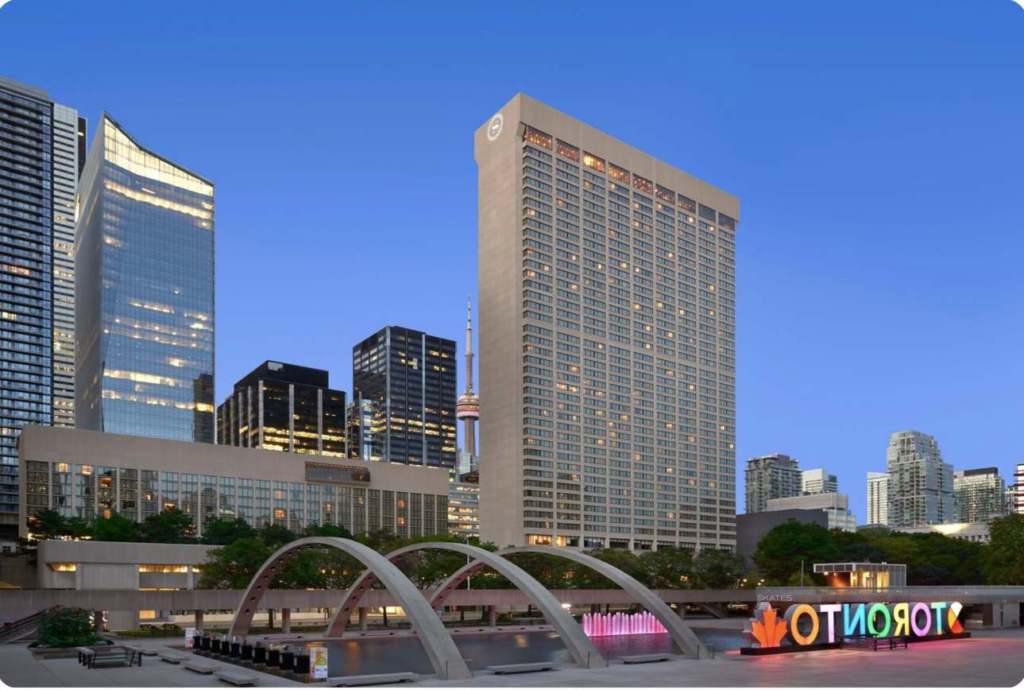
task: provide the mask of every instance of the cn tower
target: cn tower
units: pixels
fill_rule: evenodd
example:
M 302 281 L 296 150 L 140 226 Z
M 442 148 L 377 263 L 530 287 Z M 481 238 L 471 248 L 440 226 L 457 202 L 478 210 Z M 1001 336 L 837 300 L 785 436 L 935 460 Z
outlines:
M 474 462 L 476 455 L 476 424 L 479 417 L 479 411 L 480 407 L 479 398 L 473 389 L 473 345 L 471 303 L 467 298 L 467 314 L 465 355 L 466 359 L 466 383 L 465 390 L 457 401 L 456 413 L 457 419 L 464 423 L 464 449 Z

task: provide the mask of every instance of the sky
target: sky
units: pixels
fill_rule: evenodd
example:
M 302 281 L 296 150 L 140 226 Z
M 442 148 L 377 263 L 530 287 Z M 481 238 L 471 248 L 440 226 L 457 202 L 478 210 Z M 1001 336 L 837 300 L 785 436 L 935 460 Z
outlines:
M 888 434 L 914 428 L 936 436 L 946 460 L 959 469 L 995 465 L 1007 477 L 1024 457 L 1024 318 L 1024 10 L 1011 0 L 733 1 L 506 3 L 494 11 L 479 3 L 277 2 L 14 0 L 0 9 L 0 74 L 41 88 L 95 122 L 106 110 L 142 143 L 217 183 L 217 400 L 227 396 L 234 381 L 268 358 L 329 369 L 333 386 L 350 390 L 352 344 L 390 323 L 457 339 L 461 354 L 466 296 L 476 297 L 476 176 L 471 134 L 520 90 L 740 197 L 737 248 L 737 505 L 743 510 L 743 465 L 750 456 L 780 451 L 835 473 L 860 522 L 865 522 L 865 472 L 884 470 Z

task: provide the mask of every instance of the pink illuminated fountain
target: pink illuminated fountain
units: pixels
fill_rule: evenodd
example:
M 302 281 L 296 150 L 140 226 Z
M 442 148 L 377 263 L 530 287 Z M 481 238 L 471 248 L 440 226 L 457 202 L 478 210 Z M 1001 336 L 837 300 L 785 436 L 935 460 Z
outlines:
M 621 612 L 612 614 L 590 613 L 584 614 L 582 618 L 582 628 L 589 637 L 667 633 L 666 629 L 657 618 L 648 612 L 627 614 Z

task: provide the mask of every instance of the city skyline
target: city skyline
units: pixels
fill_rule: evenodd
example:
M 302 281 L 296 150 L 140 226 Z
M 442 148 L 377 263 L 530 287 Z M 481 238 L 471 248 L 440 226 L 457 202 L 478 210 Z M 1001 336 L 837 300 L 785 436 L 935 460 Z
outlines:
M 380 109 L 426 109 L 430 117 L 422 132 L 437 126 L 438 146 L 422 159 L 441 151 L 442 166 L 413 163 L 407 174 L 390 169 L 400 151 L 386 153 L 388 164 L 369 164 L 369 176 L 374 184 L 409 185 L 418 204 L 443 186 L 436 210 L 458 198 L 455 224 L 449 217 L 432 229 L 445 245 L 474 244 L 476 199 L 469 132 L 518 90 L 530 92 L 559 108 L 658 155 L 688 171 L 737 192 L 744 200 L 744 223 L 737 240 L 738 320 L 738 416 L 737 461 L 781 449 L 811 466 L 824 465 L 837 474 L 857 513 L 863 515 L 865 472 L 883 470 L 886 437 L 900 428 L 917 428 L 938 438 L 947 461 L 958 468 L 997 465 L 1006 477 L 1024 455 L 1009 432 L 992 432 L 986 421 L 994 414 L 996 428 L 1011 429 L 1021 407 L 1009 394 L 1020 382 L 1008 351 L 985 343 L 995 330 L 1007 345 L 1019 339 L 1020 325 L 1004 316 L 1013 313 L 1020 297 L 1007 287 L 1007 270 L 1000 267 L 1022 242 L 1000 226 L 1018 204 L 1007 195 L 1018 179 L 1007 169 L 980 171 L 966 151 L 956 151 L 978 182 L 969 186 L 971 206 L 984 210 L 983 220 L 970 223 L 999 234 L 1000 253 L 956 245 L 957 268 L 969 267 L 1005 283 L 997 302 L 959 282 L 954 290 L 925 277 L 925 288 L 915 289 L 909 278 L 886 281 L 883 288 L 872 287 L 878 269 L 860 278 L 856 262 L 841 262 L 843 252 L 880 263 L 881 269 L 906 271 L 921 280 L 923 267 L 951 267 L 939 254 L 950 251 L 955 233 L 965 231 L 966 223 L 943 220 L 937 201 L 967 173 L 960 171 L 947 177 L 930 170 L 925 181 L 912 182 L 913 200 L 891 201 L 883 186 L 893 173 L 883 174 L 865 190 L 851 185 L 855 178 L 838 177 L 820 203 L 757 179 L 757 167 L 767 164 L 769 152 L 761 148 L 751 161 L 737 148 L 762 130 L 728 120 L 720 127 L 693 115 L 666 137 L 647 134 L 641 120 L 663 113 L 668 105 L 634 103 L 610 108 L 607 98 L 583 89 L 561 94 L 552 79 L 513 77 L 511 64 L 501 64 L 504 81 L 458 101 L 458 110 L 442 114 L 419 100 L 423 93 L 412 90 L 403 102 L 385 97 L 348 121 L 356 130 L 382 136 L 404 131 L 395 141 L 426 141 L 388 111 L 377 125 L 368 121 L 383 114 Z M 366 196 L 356 177 L 330 178 L 330 189 L 339 181 L 354 185 L 339 208 L 306 209 L 309 196 L 297 183 L 284 182 L 266 203 L 255 203 L 247 214 L 240 209 L 262 193 L 257 177 L 235 169 L 244 167 L 225 153 L 238 154 L 243 139 L 226 138 L 220 153 L 210 137 L 225 135 L 224 113 L 201 100 L 213 86 L 200 79 L 195 103 L 174 95 L 169 113 L 154 112 L 168 105 L 165 92 L 181 85 L 160 69 L 135 99 L 114 82 L 119 75 L 100 76 L 95 93 L 76 85 L 45 61 L 34 65 L 27 58 L 33 51 L 13 51 L 2 71 L 7 76 L 48 91 L 54 99 L 78 109 L 94 126 L 104 108 L 119 113 L 128 129 L 168 157 L 195 165 L 218 184 L 218 380 L 215 400 L 220 401 L 254 361 L 275 358 L 330 370 L 339 388 L 349 391 L 347 350 L 361 335 L 392 322 L 457 339 L 464 318 L 460 308 L 466 292 L 475 293 L 475 253 L 459 249 L 415 267 L 426 242 L 392 257 L 402 270 L 425 275 L 438 271 L 451 278 L 416 295 L 385 293 L 368 314 L 307 320 L 307 315 L 323 311 L 321 305 L 288 312 L 308 281 L 325 280 L 314 270 L 295 269 L 304 261 L 333 278 L 320 286 L 345 291 L 355 286 L 332 276 L 329 263 L 314 254 L 333 254 L 358 283 L 374 274 L 375 250 L 363 241 L 339 252 L 317 225 L 336 231 L 350 223 L 338 210 L 355 214 L 353 227 L 367 227 L 371 206 L 387 197 Z M 853 208 L 866 199 L 894 215 L 890 220 L 875 216 L 862 244 L 885 239 L 885 249 L 864 253 L 859 242 L 816 243 L 815 224 L 781 215 L 779 206 L 813 217 Z M 992 7 L 963 15 L 948 8 L 937 11 L 933 20 L 944 27 L 965 26 L 969 66 L 991 55 L 982 45 L 978 27 L 986 26 L 985 39 L 998 45 L 1008 38 L 991 19 L 1002 8 Z M 967 105 L 953 102 L 955 117 L 934 112 L 933 129 L 902 145 L 869 128 L 855 127 L 854 132 L 875 136 L 868 146 L 895 145 L 906 155 L 918 154 L 946 129 L 961 127 Z M 980 88 L 968 122 L 988 128 L 984 136 L 996 137 L 1008 120 L 994 111 L 1014 103 L 1015 94 L 982 95 Z M 40 9 L 15 1 L 0 13 L 0 35 L 13 46 L 20 46 L 19 27 L 31 33 Z M 297 278 L 294 288 L 270 278 L 254 299 L 251 282 L 242 280 L 253 264 L 268 261 L 279 257 Z M 831 156 L 846 157 L 846 130 L 815 129 L 802 133 Z M 898 309 L 921 305 L 931 336 L 896 334 Z M 276 231 L 287 221 L 287 237 L 328 246 L 310 254 L 282 241 Z M 281 151 L 296 143 L 287 132 L 260 147 L 280 161 Z M 790 334 L 774 331 L 771 345 L 757 334 L 771 318 L 796 331 Z M 390 211 L 380 229 L 386 232 L 413 218 L 401 209 Z M 909 267 L 886 256 L 888 251 L 909 252 L 912 246 L 920 252 Z M 732 86 L 711 98 L 711 112 L 726 115 L 730 109 L 717 102 L 735 90 Z M 367 151 L 342 135 L 330 145 L 362 154 Z M 978 327 L 976 343 L 954 339 L 954 334 L 968 326 Z M 266 308 L 280 312 L 271 327 L 254 317 Z M 793 297 L 820 289 L 828 296 L 804 304 Z M 154 31 L 159 15 L 143 17 L 140 37 Z M 904 124 L 924 113 L 903 110 L 889 116 Z M 740 140 L 717 159 L 713 154 L 727 136 Z M 875 71 L 848 66 L 857 85 Z M 925 235 L 936 237 L 937 250 L 913 246 Z M 794 323 L 803 317 L 826 332 L 814 334 Z M 854 216 L 841 218 L 847 233 L 861 232 Z M 218 70 L 238 66 L 224 54 L 219 53 Z M 897 24 L 910 18 L 899 9 L 887 13 Z M 717 17 L 713 9 L 693 9 L 708 21 Z M 756 10 L 742 20 L 747 32 L 758 16 Z M 874 358 L 853 359 L 866 344 Z M 834 106 L 840 96 L 826 87 L 827 102 Z M 874 123 L 874 113 L 860 109 L 856 115 Z M 814 268 L 822 260 L 838 262 L 827 270 Z M 425 233 L 420 231 L 399 234 L 401 242 Z M 842 430 L 848 442 L 834 445 L 834 435 Z M 323 332 L 309 333 L 308 323 L 323 324 Z M 693 138 L 695 133 L 714 141 L 705 146 Z M 360 236 L 342 231 L 344 241 L 352 243 Z M 83 49 L 83 42 L 69 41 L 72 52 Z M 692 85 L 706 87 L 707 81 L 694 75 Z M 938 80 L 937 69 L 918 76 Z M 921 48 L 938 51 L 940 45 L 926 42 Z M 952 373 L 941 367 L 944 358 L 951 360 Z M 904 68 L 916 70 L 920 65 L 908 59 Z M 257 214 L 267 214 L 266 222 L 252 222 Z M 824 55 L 843 64 L 841 53 Z M 293 338 L 300 326 L 309 337 Z M 880 368 L 864 377 L 867 364 Z M 829 284 L 836 268 L 842 280 Z M 849 365 L 864 381 L 843 370 Z M 1012 375 L 995 377 L 993 371 L 1009 371 Z M 814 167 L 826 163 L 817 160 L 803 162 Z M 873 309 L 882 313 L 874 319 L 866 317 Z M 782 195 L 780 206 L 767 198 Z M 910 378 L 894 376 L 909 368 Z M 783 351 L 792 360 L 777 362 Z M 287 288 L 276 300 L 271 292 Z M 986 360 L 984 370 L 971 363 Z M 273 76 L 283 84 L 284 71 Z M 1014 146 L 1004 145 L 1009 159 Z M 288 258 L 282 246 L 297 255 Z M 773 402 L 781 391 L 783 404 Z M 864 336 L 875 330 L 885 335 Z M 78 16 L 71 5 L 68 16 Z M 314 185 L 311 192 L 327 191 Z M 853 335 L 853 344 L 841 344 Z

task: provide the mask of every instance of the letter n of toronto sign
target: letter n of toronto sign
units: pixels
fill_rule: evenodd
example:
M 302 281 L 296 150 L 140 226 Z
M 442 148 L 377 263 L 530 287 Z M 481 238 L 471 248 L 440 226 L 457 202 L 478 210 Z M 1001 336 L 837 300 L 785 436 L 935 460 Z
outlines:
M 757 612 L 752 622 L 752 633 L 760 646 L 745 648 L 744 653 L 758 653 L 762 650 L 787 651 L 807 651 L 838 646 L 847 638 L 884 638 L 895 637 L 921 641 L 943 638 L 968 636 L 959 619 L 963 607 L 960 602 L 916 602 L 878 603 L 833 604 L 814 605 L 803 603 L 790 605 L 780 622 L 771 606 Z

